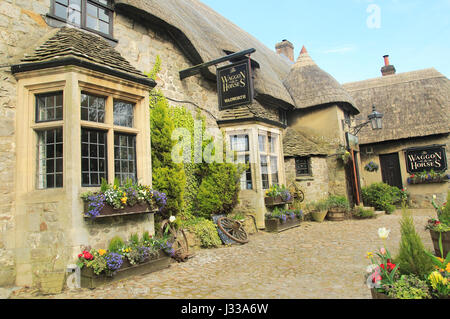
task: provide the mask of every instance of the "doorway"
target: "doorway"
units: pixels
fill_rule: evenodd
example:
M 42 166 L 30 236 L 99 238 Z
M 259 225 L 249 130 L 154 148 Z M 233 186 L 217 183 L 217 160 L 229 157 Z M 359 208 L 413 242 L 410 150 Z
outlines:
M 391 186 L 394 186 L 400 189 L 403 189 L 403 183 L 401 173 L 399 157 L 398 153 L 393 153 L 395 154 L 380 155 L 380 160 L 382 176 L 383 182 Z

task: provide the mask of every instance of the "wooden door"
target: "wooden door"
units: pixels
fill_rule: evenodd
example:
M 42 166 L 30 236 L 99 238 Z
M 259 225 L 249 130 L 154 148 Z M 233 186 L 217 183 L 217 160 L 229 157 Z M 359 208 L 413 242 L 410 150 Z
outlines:
M 402 190 L 403 184 L 401 173 L 399 157 L 398 153 L 393 153 L 395 154 L 380 155 L 380 160 L 382 176 L 383 182 L 391 186 L 397 187 Z

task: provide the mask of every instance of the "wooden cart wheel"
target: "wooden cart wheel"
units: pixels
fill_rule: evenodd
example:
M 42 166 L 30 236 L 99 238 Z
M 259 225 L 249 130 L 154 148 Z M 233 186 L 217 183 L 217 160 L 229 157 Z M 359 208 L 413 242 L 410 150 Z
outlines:
M 304 192 L 303 191 L 299 189 L 299 190 L 296 191 L 296 198 L 300 201 L 298 202 L 303 202 L 305 198 Z
M 218 219 L 217 223 L 219 228 L 226 236 L 235 241 L 242 244 L 245 244 L 249 242 L 247 233 L 241 223 L 238 221 L 233 220 L 226 217 L 221 217 L 223 218 Z
M 172 226 L 168 220 L 164 220 L 162 223 L 161 228 L 163 234 L 166 234 L 166 230 L 168 227 L 167 233 L 169 237 L 169 242 L 172 243 L 172 247 L 174 250 L 174 258 L 177 259 L 184 260 L 188 258 L 189 246 L 187 238 L 183 229 L 179 229 L 177 230 Z

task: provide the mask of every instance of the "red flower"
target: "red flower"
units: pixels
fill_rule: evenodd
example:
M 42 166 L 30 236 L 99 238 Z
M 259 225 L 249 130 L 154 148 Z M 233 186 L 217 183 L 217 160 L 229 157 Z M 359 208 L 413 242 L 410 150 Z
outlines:
M 93 255 L 86 251 L 83 252 L 83 257 L 87 260 L 93 260 Z
M 78 257 L 78 258 L 82 258 L 83 256 L 83 254 L 79 254 Z

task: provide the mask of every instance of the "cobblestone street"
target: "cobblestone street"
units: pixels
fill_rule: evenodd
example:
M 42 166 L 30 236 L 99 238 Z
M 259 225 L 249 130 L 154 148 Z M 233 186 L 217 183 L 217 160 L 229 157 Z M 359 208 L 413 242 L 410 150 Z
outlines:
M 300 227 L 278 234 L 259 233 L 250 237 L 250 244 L 197 252 L 195 257 L 186 263 L 174 264 L 169 268 L 160 272 L 133 278 L 94 290 L 83 289 L 71 291 L 66 290 L 62 295 L 46 297 L 35 295 L 30 290 L 16 291 L 10 298 L 103 299 L 130 299 L 134 298 L 163 299 L 298 299 L 370 299 L 371 295 L 369 289 L 365 285 L 363 276 L 368 263 L 365 252 L 378 250 L 383 245 L 377 234 L 378 228 L 385 227 L 392 230 L 387 245 L 394 256 L 398 249 L 400 237 L 400 227 L 401 211 L 393 215 L 384 215 L 372 220 L 357 220 L 319 223 L 305 222 Z M 426 247 L 432 249 L 430 234 L 424 229 L 428 218 L 436 215 L 433 211 L 414 211 L 414 218 L 416 227 Z

